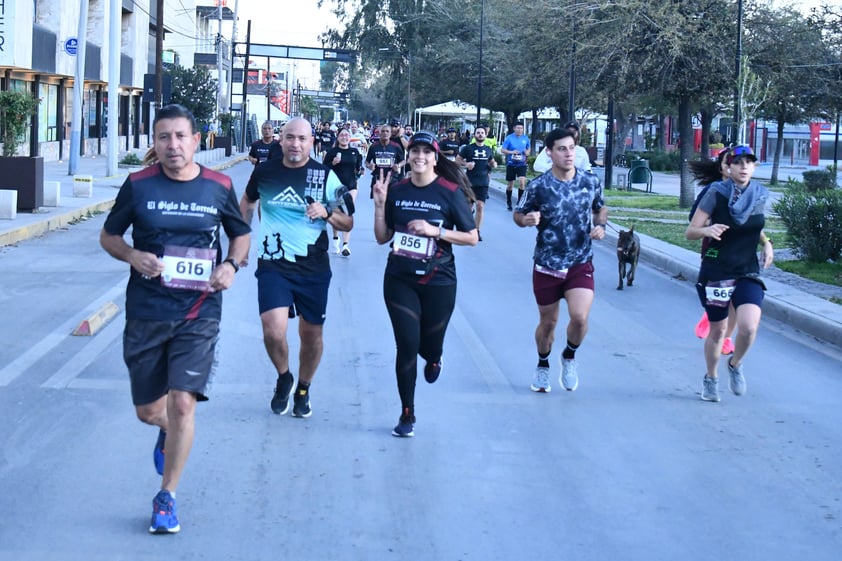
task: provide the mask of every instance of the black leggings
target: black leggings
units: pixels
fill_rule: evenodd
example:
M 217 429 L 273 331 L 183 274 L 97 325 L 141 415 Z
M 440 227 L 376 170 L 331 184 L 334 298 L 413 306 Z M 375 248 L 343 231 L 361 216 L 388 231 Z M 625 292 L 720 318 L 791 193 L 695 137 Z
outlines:
M 444 338 L 446 329 L 455 305 L 456 284 L 434 286 L 422 285 L 385 274 L 383 288 L 384 298 L 392 324 L 397 350 L 395 367 L 402 409 L 408 408 L 414 412 L 414 398 L 417 373 L 417 358 L 419 354 L 427 362 L 438 362 L 441 358 Z

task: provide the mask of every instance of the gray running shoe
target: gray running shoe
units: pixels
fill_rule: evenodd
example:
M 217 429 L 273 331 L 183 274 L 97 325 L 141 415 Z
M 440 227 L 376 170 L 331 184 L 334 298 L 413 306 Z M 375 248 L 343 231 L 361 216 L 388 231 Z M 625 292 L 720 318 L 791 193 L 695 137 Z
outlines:
M 564 359 L 562 356 L 561 362 L 562 371 L 559 378 L 560 384 L 568 391 L 574 391 L 577 389 L 579 381 L 578 379 L 577 366 L 575 359 Z
M 739 397 L 744 394 L 746 390 L 746 383 L 742 369 L 742 364 L 738 366 L 732 366 L 729 359 L 727 362 L 730 379 L 729 384 L 731 392 Z
M 719 402 L 720 398 L 718 390 L 718 378 L 710 378 L 704 375 L 703 382 L 703 388 L 701 396 L 701 399 L 705 401 Z
M 549 368 L 545 367 L 536 367 L 535 375 L 531 387 L 531 391 L 542 393 L 548 393 L 552 390 L 549 381 Z

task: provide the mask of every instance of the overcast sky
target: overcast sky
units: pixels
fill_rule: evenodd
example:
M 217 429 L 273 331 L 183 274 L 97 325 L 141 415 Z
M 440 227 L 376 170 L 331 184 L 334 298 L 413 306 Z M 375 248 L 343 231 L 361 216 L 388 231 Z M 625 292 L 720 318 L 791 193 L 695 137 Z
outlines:
M 316 8 L 317 0 L 239 0 L 239 26 L 238 35 L 241 40 L 245 40 L 247 20 L 252 20 L 252 42 L 311 47 L 321 47 L 318 37 L 329 25 L 336 25 L 336 20 L 327 7 Z M 228 7 L 233 10 L 236 0 L 228 0 Z
M 251 42 L 269 44 L 306 47 L 322 47 L 318 36 L 327 29 L 328 25 L 337 25 L 337 20 L 331 13 L 329 7 L 318 8 L 316 0 L 239 0 L 238 13 L 238 41 L 245 41 L 248 20 L 251 20 Z M 278 59 L 272 59 L 270 63 L 273 70 L 283 70 L 287 65 L 295 64 L 295 70 L 290 69 L 296 79 L 302 83 L 302 88 L 319 89 L 319 76 L 318 63 L 303 60 L 293 61 Z M 233 12 L 237 0 L 228 0 L 228 6 Z M 265 60 L 257 63 L 265 67 Z

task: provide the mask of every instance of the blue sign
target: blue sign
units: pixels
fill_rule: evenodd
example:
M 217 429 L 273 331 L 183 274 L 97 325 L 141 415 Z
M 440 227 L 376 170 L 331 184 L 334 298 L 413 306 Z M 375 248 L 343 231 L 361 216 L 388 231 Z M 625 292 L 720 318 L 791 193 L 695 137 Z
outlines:
M 73 37 L 67 39 L 64 43 L 64 50 L 68 55 L 75 56 L 77 53 L 78 39 Z

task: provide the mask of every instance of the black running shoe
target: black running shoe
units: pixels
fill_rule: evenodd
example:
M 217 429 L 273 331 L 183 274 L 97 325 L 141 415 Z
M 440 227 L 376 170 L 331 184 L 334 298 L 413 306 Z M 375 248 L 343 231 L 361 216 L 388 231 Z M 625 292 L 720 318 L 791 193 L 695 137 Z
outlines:
M 293 398 L 294 403 L 292 415 L 296 417 L 306 418 L 311 416 L 312 412 L 310 404 L 309 389 L 300 389 L 300 388 L 295 391 Z
M 411 414 L 409 408 L 405 408 L 399 419 L 399 424 L 393 428 L 392 435 L 398 437 L 414 437 L 414 428 L 415 416 Z
M 442 359 L 440 358 L 438 362 L 427 362 L 424 368 L 424 376 L 426 381 L 431 384 L 435 382 L 438 378 L 441 372 L 442 366 Z
M 289 371 L 284 375 L 279 375 L 276 384 L 276 388 L 270 406 L 273 413 L 281 415 L 285 414 L 289 409 L 289 396 L 292 389 L 294 380 L 293 376 Z

